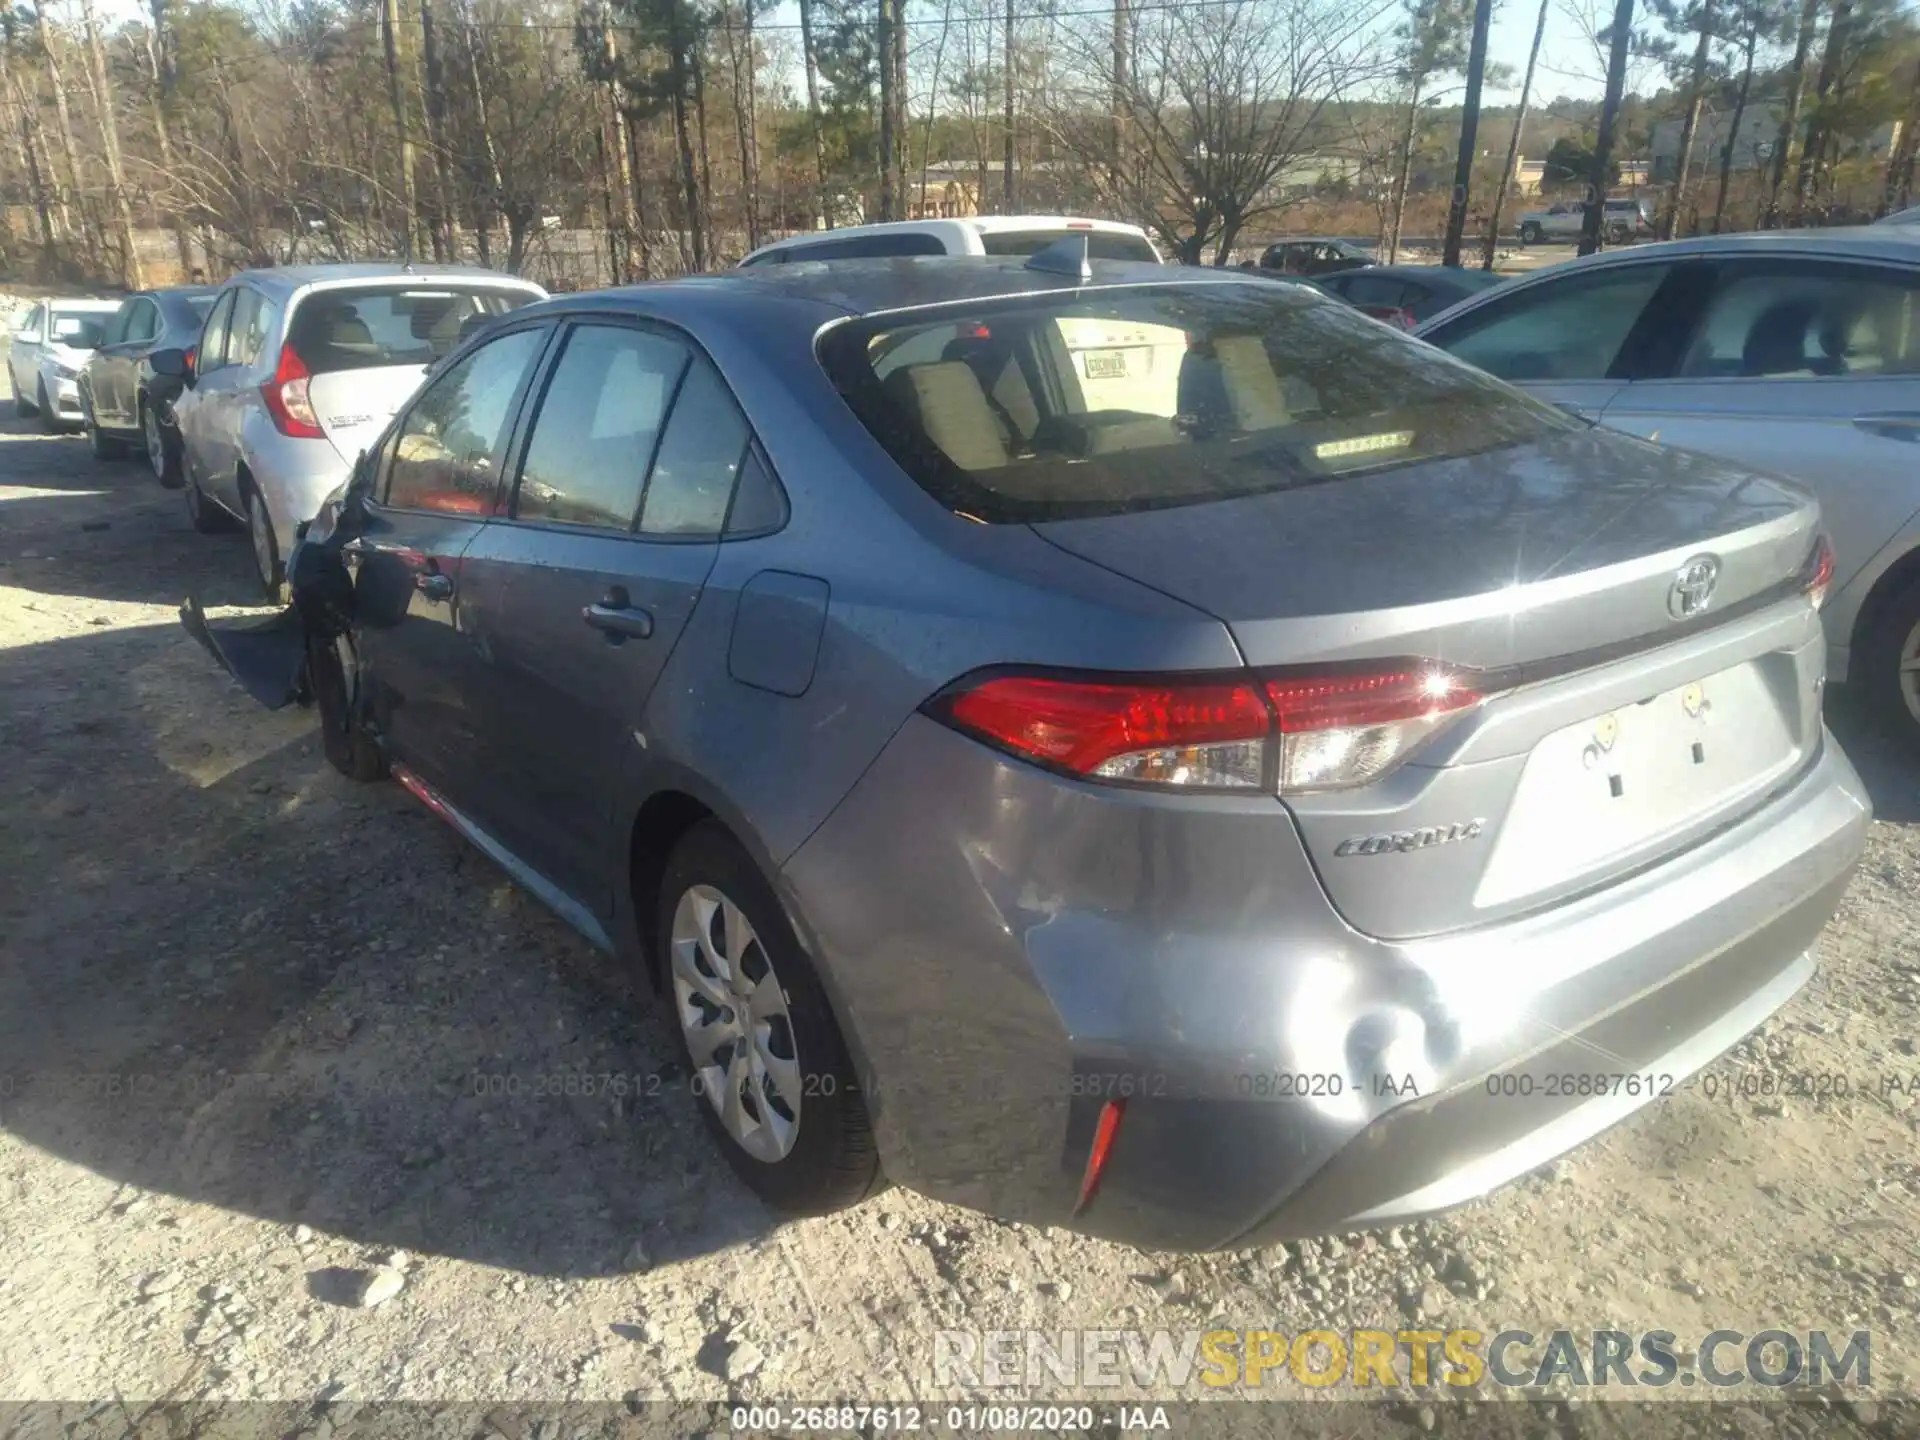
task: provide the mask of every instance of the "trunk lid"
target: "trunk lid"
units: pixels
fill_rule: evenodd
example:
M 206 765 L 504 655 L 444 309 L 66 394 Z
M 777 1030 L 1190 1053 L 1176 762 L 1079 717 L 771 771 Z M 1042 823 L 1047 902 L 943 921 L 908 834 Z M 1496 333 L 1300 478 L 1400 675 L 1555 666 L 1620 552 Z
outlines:
M 1704 458 L 1591 429 L 1557 434 L 1535 443 L 1218 503 L 1035 526 L 1054 545 L 1200 607 L 1227 623 L 1249 665 L 1266 668 L 1413 656 L 1486 673 L 1491 694 L 1370 785 L 1284 796 L 1332 900 L 1356 929 L 1390 939 L 1435 934 L 1525 911 L 1656 860 L 1760 803 L 1817 748 L 1824 653 L 1816 614 L 1793 584 L 1818 535 L 1818 507 L 1795 488 Z M 1705 608 L 1676 618 L 1682 576 L 1704 555 L 1716 573 Z
M 351 464 L 418 386 L 428 367 L 420 364 L 331 371 L 310 377 L 309 397 L 323 433 L 342 458 Z

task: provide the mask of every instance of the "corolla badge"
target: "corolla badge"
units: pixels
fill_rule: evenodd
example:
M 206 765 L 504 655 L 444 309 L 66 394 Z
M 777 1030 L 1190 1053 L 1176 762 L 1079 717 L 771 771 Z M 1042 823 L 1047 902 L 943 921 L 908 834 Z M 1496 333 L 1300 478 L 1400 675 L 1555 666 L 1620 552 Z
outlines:
M 1354 836 L 1341 841 L 1333 853 L 1341 857 L 1405 853 L 1456 842 L 1479 839 L 1486 823 L 1483 817 L 1448 825 L 1423 827 L 1414 830 Z
M 1720 570 L 1720 560 L 1712 554 L 1700 554 L 1689 559 L 1680 567 L 1668 589 L 1668 610 L 1674 619 L 1684 619 L 1700 614 L 1708 608 L 1717 583 Z

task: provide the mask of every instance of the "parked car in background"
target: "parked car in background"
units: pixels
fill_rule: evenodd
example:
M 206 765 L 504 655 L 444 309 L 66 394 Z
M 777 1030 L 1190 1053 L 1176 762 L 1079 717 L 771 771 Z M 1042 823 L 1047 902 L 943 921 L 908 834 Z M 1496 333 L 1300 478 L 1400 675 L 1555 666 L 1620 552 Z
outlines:
M 1519 217 L 1518 230 L 1522 244 L 1537 244 L 1547 240 L 1567 240 L 1580 238 L 1585 222 L 1585 201 L 1558 201 L 1543 210 L 1523 212 Z M 1637 198 L 1609 198 L 1603 202 L 1602 233 L 1605 239 L 1618 244 L 1654 234 L 1655 217 L 1651 201 Z
M 1409 330 L 1465 299 L 1499 285 L 1506 278 L 1483 270 L 1436 266 L 1397 265 L 1375 266 L 1319 276 L 1317 283 L 1322 288 L 1370 316 Z
M 187 508 L 196 529 L 210 534 L 244 521 L 263 588 L 275 597 L 297 528 L 343 480 L 359 452 L 414 390 L 427 368 L 479 327 L 547 294 L 531 282 L 479 268 L 425 265 L 347 264 L 253 270 L 234 276 L 220 289 L 191 354 L 183 348 L 152 352 L 149 367 L 171 384 L 153 387 L 175 416 Z
M 1296 238 L 1274 242 L 1263 251 L 1258 261 L 1259 268 L 1286 274 L 1316 277 L 1379 264 L 1376 254 L 1357 243 L 1339 239 Z
M 1832 676 L 1868 691 L 1895 729 L 1920 746 L 1920 232 L 1907 227 L 1864 228 L 1699 237 L 1578 260 L 1519 279 L 1446 314 L 1417 333 L 1440 348 L 1608 426 L 1795 478 L 1817 494 L 1838 564 L 1826 616 Z
M 1052 215 L 1009 215 L 891 222 L 799 234 L 760 247 L 741 260 L 742 267 L 801 262 L 911 256 L 1028 256 L 1071 234 L 1086 234 L 1092 258 L 1156 262 L 1162 258 L 1140 226 L 1111 221 Z
M 1153 1249 L 1253 1248 L 1279 1238 L 1391 1223 L 1462 1202 L 1535 1168 L 1681 1083 L 1788 999 L 1862 849 L 1869 812 L 1860 782 L 1821 722 L 1823 543 L 1807 496 L 1729 464 L 1597 430 L 1305 288 L 1219 271 L 1096 262 L 1061 255 L 780 266 L 570 297 L 513 314 L 454 354 L 401 411 L 294 553 L 294 606 L 244 635 L 186 606 L 187 626 L 271 703 L 288 703 L 304 664 L 330 761 L 360 779 L 390 773 L 591 939 L 652 976 L 688 1064 L 687 1096 L 749 1187 L 790 1213 L 851 1204 L 887 1177 L 941 1199 Z M 1155 409 L 1115 408 L 1063 361 L 1066 327 L 1135 332 L 1182 357 Z
M 1912 206 L 1892 213 L 1872 222 L 1877 225 L 1920 225 L 1920 206 Z
M 63 298 L 36 302 L 18 320 L 10 338 L 8 368 L 17 416 L 38 415 L 42 429 L 50 433 L 77 428 L 82 419 L 77 386 L 78 376 L 104 333 L 106 323 L 118 307 L 119 301 L 84 298 Z
M 169 406 L 150 403 L 150 383 L 154 377 L 149 361 L 154 351 L 194 346 L 217 292 L 212 287 L 179 287 L 131 293 L 108 320 L 99 346 L 90 355 L 77 382 L 79 406 L 94 455 L 102 459 L 120 458 L 132 447 L 143 448 L 158 480 L 172 489 L 180 484 L 179 443 Z

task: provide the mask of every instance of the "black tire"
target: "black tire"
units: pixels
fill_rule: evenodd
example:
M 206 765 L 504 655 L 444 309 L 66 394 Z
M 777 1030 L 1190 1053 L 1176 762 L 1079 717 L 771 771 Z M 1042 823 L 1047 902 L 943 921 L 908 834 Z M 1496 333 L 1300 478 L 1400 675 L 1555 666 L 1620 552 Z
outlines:
M 386 757 L 351 702 L 340 645 L 350 646 L 350 641 L 331 642 L 310 636 L 308 643 L 307 681 L 319 719 L 325 758 L 334 769 L 354 782 L 369 783 L 385 778 L 388 773 Z
M 177 437 L 171 428 L 161 422 L 158 412 L 152 409 L 143 396 L 140 405 L 140 418 L 144 443 L 148 448 L 149 464 L 159 484 L 166 489 L 180 489 L 184 482 L 183 466 Z M 157 455 L 152 448 L 155 444 L 158 448 Z
M 126 444 L 123 440 L 103 434 L 89 413 L 85 428 L 91 453 L 95 459 L 103 461 L 115 461 L 124 459 L 128 453 Z
M 191 524 L 198 533 L 209 535 L 230 533 L 235 527 L 235 522 L 225 511 L 206 498 L 196 483 L 189 478 L 184 485 L 186 505 Z
M 690 1077 L 697 1076 L 673 985 L 671 948 L 675 912 L 684 894 L 695 885 L 711 886 L 732 901 L 750 922 L 784 995 L 794 1052 L 803 1081 L 799 1126 L 791 1149 L 775 1162 L 755 1158 L 725 1129 L 707 1096 L 696 1092 L 694 1102 L 723 1154 L 744 1183 L 769 1206 L 791 1215 L 823 1214 L 858 1203 L 882 1185 L 869 1117 L 848 1050 L 822 985 L 757 865 L 723 825 L 707 820 L 690 829 L 669 855 L 661 881 L 654 943 L 663 968 L 663 988 Z
M 57 434 L 61 429 L 56 413 L 48 399 L 43 380 L 37 383 L 35 408 L 38 415 L 41 429 L 45 434 Z
M 243 477 L 241 492 L 245 511 L 250 553 L 253 557 L 264 597 L 272 603 L 285 603 L 284 564 L 264 498 L 249 478 Z
M 1527 245 L 1540 244 L 1544 236 L 1538 224 L 1530 222 L 1523 224 L 1520 228 L 1520 239 L 1522 244 Z
M 1920 580 L 1914 580 L 1890 599 L 1882 609 L 1864 643 L 1849 666 L 1849 681 L 1860 688 L 1884 729 L 1914 753 L 1920 754 L 1920 717 L 1908 701 L 1902 687 L 1900 665 L 1910 641 L 1920 644 Z M 1920 690 L 1920 673 L 1916 674 L 1916 688 Z
M 14 412 L 17 418 L 27 418 L 35 413 L 33 403 L 27 399 L 23 392 L 19 388 L 12 371 L 9 366 L 9 377 L 14 394 Z

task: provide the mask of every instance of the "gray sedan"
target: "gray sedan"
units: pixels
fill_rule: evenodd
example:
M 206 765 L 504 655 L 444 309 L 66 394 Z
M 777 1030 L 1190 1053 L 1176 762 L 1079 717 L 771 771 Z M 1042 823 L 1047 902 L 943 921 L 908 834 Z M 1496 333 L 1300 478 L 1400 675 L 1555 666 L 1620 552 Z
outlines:
M 782 1210 L 813 1212 L 857 1201 L 884 1175 L 942 1199 L 1152 1247 L 1199 1249 L 1399 1220 L 1460 1203 L 1542 1163 L 1679 1085 L 1793 994 L 1863 845 L 1867 800 L 1820 718 L 1827 549 L 1805 495 L 1723 463 L 1596 430 L 1317 294 L 1238 275 L 1094 262 L 1056 247 L 1033 258 L 797 263 L 529 305 L 460 347 L 389 424 L 291 556 L 292 607 L 243 629 L 186 607 L 187 626 L 268 704 L 313 698 L 330 760 L 354 778 L 392 776 L 594 942 L 652 979 L 684 1045 L 689 1097 L 745 1182 Z
M 1451 309 L 1416 331 L 1435 346 L 1614 428 L 1794 478 L 1815 492 L 1835 546 L 1837 567 L 1826 617 L 1833 678 L 1866 690 L 1897 733 L 1920 747 L 1920 229 L 1890 227 L 1709 237 L 1606 253 L 1541 271 Z

